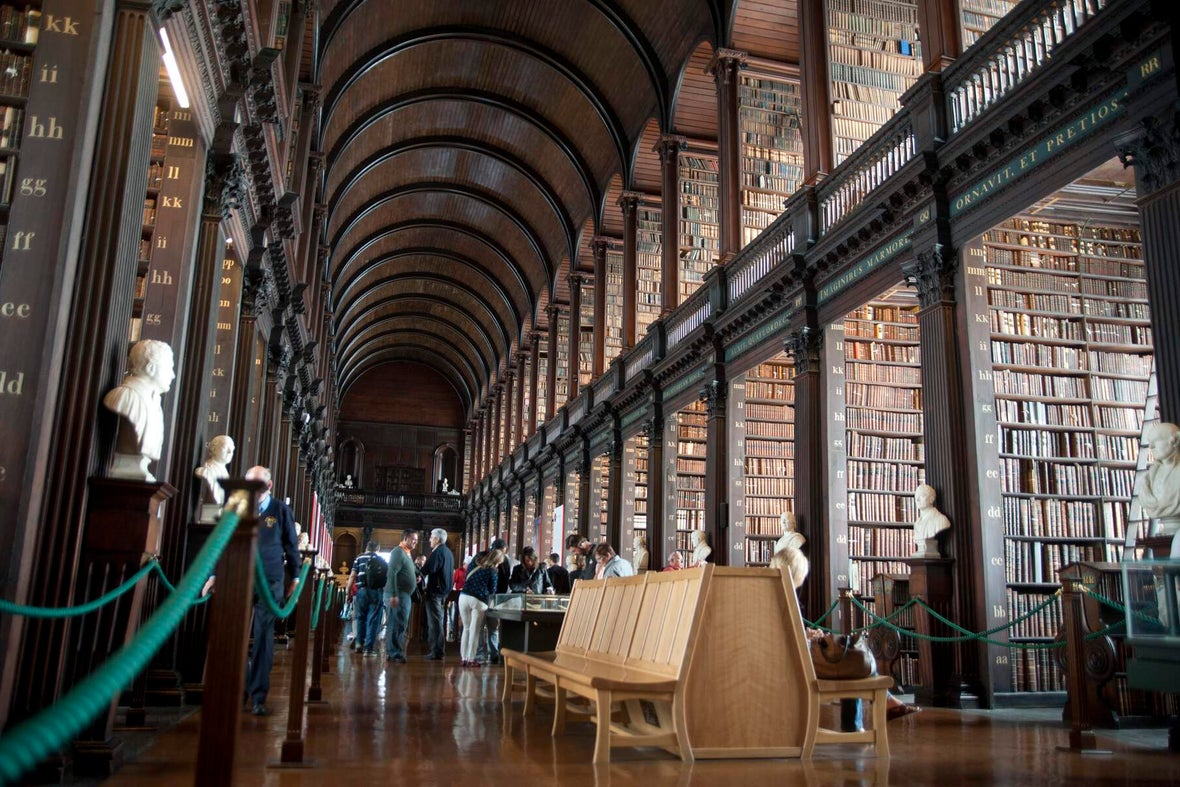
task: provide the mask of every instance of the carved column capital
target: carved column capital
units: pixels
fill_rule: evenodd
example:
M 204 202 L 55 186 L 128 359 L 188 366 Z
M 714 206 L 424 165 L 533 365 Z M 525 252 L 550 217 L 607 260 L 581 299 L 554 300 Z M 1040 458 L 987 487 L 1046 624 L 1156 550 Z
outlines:
M 921 308 L 927 308 L 936 304 L 954 302 L 955 288 L 955 274 L 958 263 L 957 256 L 950 247 L 936 242 L 932 247 L 917 253 L 914 259 L 902 265 L 902 271 L 908 285 L 914 287 L 917 291 Z
M 662 419 L 656 417 L 652 417 L 643 421 L 641 428 L 641 432 L 646 436 L 649 442 L 649 451 L 652 444 L 663 439 L 663 426 Z
M 709 417 L 724 416 L 726 403 L 726 387 L 724 383 L 715 379 L 708 383 L 700 389 L 698 399 L 705 403 L 707 411 Z
M 679 153 L 687 148 L 687 138 L 681 135 L 663 134 L 657 140 L 652 150 L 658 154 L 662 163 L 667 163 L 675 160 Z
M 704 71 L 713 75 L 718 83 L 724 81 L 736 84 L 736 75 L 739 70 L 746 67 L 748 56 L 747 52 L 725 48 L 719 48 L 714 51 L 713 57 Z
M 569 274 L 568 279 L 571 289 L 587 283 L 592 280 L 591 274 L 581 271 L 574 271 Z
M 551 304 L 546 307 L 546 313 L 551 321 L 555 321 L 562 313 L 569 308 L 564 304 Z
M 1140 193 L 1151 193 L 1180 179 L 1180 110 L 1175 108 L 1160 115 L 1144 118 L 1138 127 L 1118 137 L 1115 142 L 1116 152 L 1124 167 L 1134 166 L 1141 186 Z
M 631 191 L 623 191 L 618 200 L 618 205 L 622 208 L 624 215 L 633 214 L 637 211 L 638 205 L 644 200 L 646 195 L 641 192 Z
M 595 260 L 596 265 L 600 262 L 605 260 L 605 256 L 610 247 L 611 240 L 603 237 L 597 236 L 591 239 L 590 246 L 592 254 Z
M 785 352 L 793 358 L 797 376 L 820 373 L 820 352 L 822 348 L 822 332 L 808 326 L 792 333 L 785 338 L 783 344 Z
M 206 164 L 203 211 L 205 217 L 219 221 L 228 217 L 233 211 L 241 207 L 245 197 L 245 171 L 237 154 L 212 152 L 207 158 Z

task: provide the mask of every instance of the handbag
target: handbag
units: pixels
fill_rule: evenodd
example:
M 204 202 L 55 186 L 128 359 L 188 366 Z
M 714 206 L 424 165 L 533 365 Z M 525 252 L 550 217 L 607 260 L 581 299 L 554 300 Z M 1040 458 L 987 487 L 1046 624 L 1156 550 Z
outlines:
M 810 642 L 810 651 L 816 676 L 820 680 L 847 680 L 868 678 L 876 673 L 875 659 L 868 647 L 866 639 L 861 635 L 846 635 L 826 634 Z

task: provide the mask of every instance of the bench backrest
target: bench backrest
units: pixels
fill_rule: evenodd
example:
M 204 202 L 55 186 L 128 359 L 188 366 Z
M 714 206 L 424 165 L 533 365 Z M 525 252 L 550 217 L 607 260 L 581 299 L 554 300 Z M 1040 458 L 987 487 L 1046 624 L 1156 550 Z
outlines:
M 708 565 L 697 568 L 673 572 L 650 572 L 646 574 L 642 603 L 639 608 L 635 627 L 626 658 L 626 665 L 672 677 L 679 677 L 684 668 L 687 647 L 695 635 L 695 628 L 698 624 L 708 582 L 713 566 Z
M 605 580 L 578 580 L 573 586 L 569 606 L 563 619 L 556 647 L 556 652 L 579 656 L 584 655 L 590 646 L 605 587 Z
M 643 604 L 645 588 L 645 575 L 604 580 L 605 586 L 590 644 L 585 656 L 609 662 L 621 663 L 626 660 Z

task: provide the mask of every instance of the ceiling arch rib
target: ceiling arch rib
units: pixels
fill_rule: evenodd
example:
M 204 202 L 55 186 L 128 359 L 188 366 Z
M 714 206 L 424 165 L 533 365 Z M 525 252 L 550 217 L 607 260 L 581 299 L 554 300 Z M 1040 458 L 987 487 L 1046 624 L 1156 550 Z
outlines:
M 437 275 L 419 276 L 405 275 L 400 281 L 386 283 L 379 288 L 371 291 L 355 303 L 348 313 L 339 317 L 337 336 L 338 343 L 345 343 L 353 333 L 362 329 L 367 321 L 390 314 L 382 311 L 395 304 L 398 296 L 406 295 L 415 296 L 429 295 L 452 302 L 456 308 L 469 314 L 500 340 L 497 344 L 505 352 L 511 347 L 513 337 L 504 321 L 483 295 L 458 288 L 454 279 Z
M 452 249 L 473 260 L 477 260 L 483 255 L 477 255 L 477 249 L 462 250 L 459 243 L 470 240 L 495 256 L 511 274 L 511 279 L 526 295 L 529 315 L 536 311 L 538 303 L 535 291 L 529 286 L 525 272 L 512 255 L 492 238 L 477 229 L 457 222 L 437 220 L 411 220 L 388 226 L 365 239 L 345 257 L 339 261 L 330 275 L 334 293 L 334 304 L 351 281 L 351 276 L 341 284 L 341 279 L 354 264 L 363 266 L 361 270 L 367 270 L 370 262 L 362 259 L 362 255 L 371 254 L 370 260 L 378 260 L 384 254 L 391 254 L 403 248 L 400 243 L 404 237 L 406 245 L 416 244 L 424 246 L 438 241 L 438 236 L 431 234 L 420 237 L 420 233 L 444 233 Z
M 411 327 L 388 330 L 387 335 L 401 339 L 409 337 L 411 343 L 416 342 L 425 345 L 428 341 L 431 347 L 437 348 L 439 352 L 447 352 L 454 361 L 469 374 L 469 379 L 475 385 L 482 379 L 486 379 L 487 372 L 480 373 L 477 369 L 477 365 L 456 346 L 449 344 L 441 335 L 422 328 Z M 355 357 L 363 358 L 385 345 L 380 344 L 380 337 L 369 337 L 358 346 Z
M 369 324 L 365 330 L 355 335 L 339 352 L 341 357 L 350 357 L 357 353 L 362 353 L 366 346 L 375 341 L 397 335 L 400 330 L 409 327 L 421 327 L 425 324 L 434 332 L 441 337 L 468 351 L 464 353 L 469 359 L 478 362 L 471 365 L 481 367 L 484 378 L 498 367 L 494 352 L 489 348 L 479 346 L 472 336 L 465 333 L 450 321 L 425 311 L 405 311 Z
M 385 316 L 376 317 L 357 329 L 348 339 L 341 337 L 338 346 L 344 348 L 338 355 L 343 358 L 345 352 L 355 341 L 356 336 L 362 335 L 367 331 L 376 330 L 391 320 L 396 320 L 404 314 L 422 312 L 447 321 L 470 331 L 472 336 L 477 337 L 487 351 L 494 369 L 500 362 L 500 349 L 485 325 L 450 301 L 436 296 L 423 294 L 406 294 L 389 298 L 386 303 L 397 310 Z
M 568 135 L 544 116 L 526 105 L 510 98 L 489 92 L 458 87 L 430 88 L 398 95 L 374 107 L 353 122 L 339 137 L 325 159 L 330 172 L 348 148 L 357 144 L 366 133 L 380 122 L 401 111 L 422 104 L 437 102 L 465 102 L 492 108 L 505 113 L 526 123 L 550 142 L 572 166 L 591 203 L 596 203 L 601 197 L 601 190 L 596 182 L 590 164 Z M 330 186 L 329 197 L 335 189 Z
M 619 116 L 590 78 L 558 52 L 542 44 L 509 31 L 462 25 L 442 25 L 434 27 L 417 29 L 381 44 L 357 58 L 329 89 L 324 102 L 324 127 L 331 125 L 341 98 L 365 72 L 382 62 L 414 47 L 441 41 L 478 43 L 502 46 L 524 54 L 543 63 L 561 75 L 574 86 L 607 127 L 620 168 L 626 169 L 629 149 L 628 135 Z
M 345 176 L 342 186 L 333 194 L 329 196 L 329 215 L 334 214 L 337 206 L 349 196 L 350 191 L 368 175 L 376 173 L 383 164 L 390 164 L 399 156 L 425 150 L 438 149 L 463 151 L 486 157 L 518 173 L 540 193 L 562 229 L 567 249 L 571 249 L 575 242 L 573 221 L 553 186 L 525 161 L 509 152 L 486 143 L 458 137 L 430 137 L 405 140 L 396 143 L 374 154 Z
M 557 266 L 545 252 L 544 246 L 537 232 L 522 216 L 511 210 L 494 194 L 475 189 L 461 184 L 442 182 L 426 182 L 409 184 L 374 195 L 369 203 L 344 220 L 341 227 L 330 240 L 331 248 L 338 248 L 344 239 L 366 216 L 383 213 L 387 203 L 405 197 L 427 194 L 441 194 L 464 198 L 478 203 L 503 216 L 523 235 L 536 258 L 540 261 L 545 270 L 546 286 L 552 285 Z
M 342 366 L 339 372 L 341 399 L 347 396 L 350 387 L 366 372 L 384 363 L 402 360 L 409 360 L 421 363 L 432 368 L 453 384 L 465 407 L 469 411 L 478 399 L 478 390 L 472 387 L 472 383 L 462 375 L 462 371 L 447 358 L 439 355 L 428 348 L 407 343 L 384 348 L 350 366 Z
M 476 261 L 451 251 L 430 247 L 410 247 L 367 261 L 364 267 L 357 271 L 340 287 L 337 303 L 337 310 L 346 312 L 353 302 L 363 297 L 366 291 L 389 279 L 388 263 L 404 260 L 420 259 L 425 262 L 431 259 L 448 261 L 460 265 L 478 275 L 500 298 L 512 311 L 517 318 L 516 327 L 524 324 L 526 311 L 505 289 L 497 278 Z M 383 278 L 369 278 L 382 273 L 387 273 Z

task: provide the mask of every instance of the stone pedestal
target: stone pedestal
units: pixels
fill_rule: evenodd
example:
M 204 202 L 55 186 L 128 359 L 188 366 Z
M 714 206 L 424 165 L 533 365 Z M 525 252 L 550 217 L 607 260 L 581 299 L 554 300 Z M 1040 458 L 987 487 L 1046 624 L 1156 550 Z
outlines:
M 915 688 L 915 700 L 918 704 L 942 707 L 959 707 L 960 686 L 956 676 L 955 646 L 951 643 L 934 642 L 918 638 L 920 686 Z M 905 563 L 910 566 L 910 596 L 921 598 L 942 616 L 953 620 L 953 559 L 917 557 L 906 559 Z M 914 613 L 917 634 L 929 636 L 952 636 L 954 632 L 922 610 Z
M 166 483 L 154 483 L 91 477 L 82 553 L 75 592 L 75 604 L 93 599 L 107 592 L 140 569 L 147 559 L 157 554 L 160 548 L 161 524 L 165 504 L 177 491 Z M 136 635 L 148 582 L 142 579 L 135 588 L 93 614 L 81 618 L 71 629 L 69 674 L 71 683 L 77 683 L 96 669 Z M 117 699 L 113 699 L 108 708 L 75 741 L 74 774 L 79 777 L 105 778 L 117 770 L 122 761 L 122 742 L 112 735 Z

